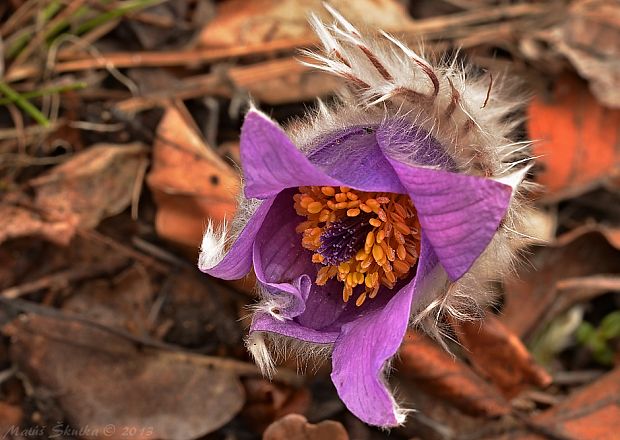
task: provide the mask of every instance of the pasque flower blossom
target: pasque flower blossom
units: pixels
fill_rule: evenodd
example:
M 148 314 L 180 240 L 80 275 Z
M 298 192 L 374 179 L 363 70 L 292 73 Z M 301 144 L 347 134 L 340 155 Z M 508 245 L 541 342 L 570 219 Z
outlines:
M 519 189 L 526 174 L 524 144 L 512 142 L 507 138 L 516 123 L 510 119 L 516 105 L 508 87 L 496 79 L 493 93 L 489 93 L 487 76 L 471 79 L 455 63 L 437 68 L 386 33 L 378 38 L 366 38 L 335 11 L 329 9 L 337 22 L 330 27 L 313 18 L 314 26 L 325 48 L 325 54 L 309 53 L 318 67 L 346 79 L 347 87 L 331 107 L 319 102 L 318 110 L 285 130 L 258 110 L 250 109 L 242 128 L 240 145 L 245 195 L 231 229 L 218 231 L 210 224 L 204 236 L 199 266 L 206 273 L 224 279 L 238 279 L 255 270 L 261 301 L 255 307 L 247 346 L 266 373 L 273 368 L 272 352 L 290 342 L 303 354 L 328 352 L 332 359 L 332 381 L 348 409 L 368 424 L 386 427 L 402 423 L 405 414 L 391 393 L 384 377 L 409 325 L 420 322 L 431 334 L 439 331 L 436 324 L 443 313 L 470 320 L 490 297 L 484 284 L 509 270 L 515 253 L 525 243 L 524 222 L 525 209 Z

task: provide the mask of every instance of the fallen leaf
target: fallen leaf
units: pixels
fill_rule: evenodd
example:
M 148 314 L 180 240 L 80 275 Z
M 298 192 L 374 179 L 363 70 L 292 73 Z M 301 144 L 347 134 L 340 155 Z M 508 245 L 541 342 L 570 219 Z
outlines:
M 461 410 L 465 414 L 478 416 L 495 417 L 510 413 L 511 409 L 510 405 L 498 391 L 478 376 L 465 364 L 438 346 L 426 336 L 410 331 L 400 349 L 396 367 L 399 377 L 414 381 L 419 388 L 431 395 L 438 397 Z
M 146 147 L 138 143 L 124 145 L 106 144 L 95 145 L 75 155 L 67 161 L 53 168 L 48 172 L 29 182 L 36 194 L 34 201 L 35 206 L 57 219 L 86 228 L 94 228 L 102 219 L 121 213 L 131 203 L 134 186 L 142 183 L 136 181 L 140 170 L 145 164 Z
M 534 255 L 528 258 L 528 263 L 521 266 L 516 277 L 511 278 L 505 282 L 505 305 L 502 311 L 501 321 L 520 338 L 525 339 L 533 334 L 535 330 L 545 324 L 544 317 L 546 312 L 557 299 L 559 294 L 558 283 L 565 279 L 581 277 L 604 273 L 611 274 L 620 272 L 620 253 L 608 243 L 604 236 L 596 232 L 588 232 L 565 244 L 555 247 L 546 247 L 537 249 Z
M 570 60 L 581 76 L 589 80 L 591 90 L 599 101 L 609 107 L 620 108 L 620 65 L 618 61 L 620 54 L 620 4 L 614 0 L 582 0 L 573 3 L 570 7 L 567 19 L 551 34 L 550 41 L 553 46 Z
M 239 189 L 239 176 L 209 146 L 205 145 L 185 111 L 175 107 L 170 107 L 166 111 L 157 129 L 157 137 L 153 147 L 153 165 L 146 181 L 153 192 L 157 208 L 155 227 L 159 236 L 190 248 L 192 252 L 197 253 L 207 221 L 211 219 L 217 223 L 232 218 L 236 209 L 236 199 Z
M 217 354 L 217 350 L 221 350 L 223 346 L 235 350 L 240 354 L 246 354 L 242 348 L 243 328 L 238 322 L 237 305 L 229 288 L 224 285 L 218 285 L 196 270 L 182 270 L 167 279 L 162 289 L 169 292 L 159 314 L 160 320 L 171 323 L 163 336 L 167 342 L 186 347 L 199 350 L 204 354 Z
M 246 90 L 254 100 L 272 105 L 310 100 L 331 94 L 341 85 L 341 81 L 336 77 L 301 64 L 299 59 L 291 57 L 259 63 L 248 66 L 235 67 L 227 70 L 227 76 L 234 85 L 236 90 Z
M 0 243 L 9 239 L 36 235 L 60 245 L 67 245 L 72 239 L 78 227 L 93 228 L 103 219 L 120 213 L 131 203 L 134 185 L 142 185 L 137 180 L 140 169 L 146 165 L 146 148 L 139 143 L 125 145 L 103 144 L 95 145 L 74 155 L 68 160 L 29 182 L 35 193 L 34 200 L 18 205 L 5 204 L 0 206 Z
M 564 246 L 570 243 L 580 237 L 592 233 L 597 233 L 603 235 L 611 246 L 619 250 L 620 250 L 620 228 L 616 227 L 611 227 L 598 224 L 587 224 L 571 230 L 557 237 L 554 244 L 557 246 Z
M 287 40 L 318 44 L 307 19 L 312 11 L 328 23 L 334 20 L 324 7 L 321 0 L 289 0 L 274 2 L 270 0 L 257 0 L 250 2 L 239 0 L 232 0 L 220 4 L 217 15 L 202 31 L 198 40 L 201 47 L 227 47 L 266 43 L 278 40 Z M 302 65 L 295 56 L 282 59 L 271 60 L 247 66 L 232 67 L 226 71 L 226 75 L 234 85 L 234 89 L 246 91 L 254 100 L 272 105 L 310 100 L 331 94 L 341 85 L 341 81 L 332 75 Z M 411 25 L 412 20 L 406 10 L 399 2 L 392 0 L 359 0 L 355 2 L 336 0 L 329 3 L 354 23 L 362 23 L 367 26 L 394 32 L 404 29 Z
M 544 186 L 549 200 L 556 200 L 575 196 L 617 177 L 620 172 L 620 154 L 617 146 L 620 142 L 620 110 L 611 110 L 604 107 L 595 99 L 580 80 L 566 75 L 557 82 L 553 99 L 549 103 L 539 96 L 532 101 L 528 108 L 528 133 L 530 138 L 534 140 L 533 151 L 541 170 L 536 176 L 537 181 Z
M 554 407 L 531 418 L 529 424 L 536 424 L 539 432 L 545 430 L 554 434 L 548 436 L 520 430 L 499 436 L 485 437 L 491 440 L 546 440 L 550 438 L 582 440 L 617 440 L 620 427 L 620 369 L 616 369 L 587 386 L 566 397 L 562 402 Z
M 438 440 L 444 440 L 458 438 L 457 433 L 464 438 L 478 438 L 474 436 L 467 437 L 467 433 L 477 430 L 491 423 L 496 419 L 476 417 L 465 414 L 447 401 L 425 392 L 414 384 L 400 382 L 396 390 L 399 402 L 406 402 L 407 408 L 413 409 L 408 415 L 404 426 L 398 428 L 398 433 L 409 439 Z M 347 423 L 347 428 L 351 434 L 353 432 Z
M 263 435 L 263 440 L 348 440 L 349 436 L 341 423 L 329 420 L 323 421 L 317 424 L 310 424 L 303 415 L 295 414 L 290 414 L 272 423 L 265 431 Z
M 322 0 L 287 0 L 275 2 L 271 0 L 255 0 L 251 2 L 243 0 L 230 0 L 220 4 L 215 18 L 203 30 L 198 38 L 199 44 L 204 47 L 217 47 L 256 44 L 275 40 L 309 38 L 312 34 L 308 19 L 309 14 L 313 12 L 323 19 L 331 22 L 332 18 L 323 6 Z M 354 24 L 363 22 L 365 26 L 390 31 L 398 31 L 411 24 L 412 20 L 403 5 L 394 0 L 358 0 L 354 2 L 343 0 L 334 0 L 329 3 Z
M 148 332 L 150 324 L 149 317 L 153 300 L 153 293 L 148 276 L 140 266 L 134 265 L 111 280 L 105 279 L 98 279 L 85 282 L 80 285 L 62 305 L 63 310 L 76 314 L 97 322 L 108 327 L 114 327 L 124 329 L 136 335 L 143 336 Z
M 299 413 L 303 414 L 307 411 L 311 402 L 311 396 L 309 391 L 306 387 L 296 388 L 282 384 L 275 383 L 261 378 L 249 378 L 243 381 L 246 391 L 247 403 L 242 412 L 245 419 L 249 421 L 256 430 L 260 432 L 264 431 L 272 422 L 288 414 Z
M 50 219 L 44 213 L 18 206 L 4 205 L 0 205 L 0 244 L 8 240 L 22 237 L 37 236 L 41 237 L 51 242 L 61 245 L 67 245 L 71 240 L 75 232 L 75 226 L 72 222 Z
M 0 401 L 0 438 L 13 438 L 12 432 L 19 428 L 22 422 L 23 416 L 23 412 L 20 407 L 3 402 Z
M 15 321 L 4 327 L 3 332 L 11 338 L 11 356 L 14 363 L 39 389 L 46 389 L 56 398 L 73 427 L 88 427 L 88 432 L 104 432 L 105 425 L 113 425 L 116 433 L 106 438 L 115 439 L 131 438 L 136 439 L 153 438 L 179 440 L 198 438 L 223 426 L 239 412 L 244 402 L 244 391 L 238 379 L 230 370 L 210 369 L 188 363 L 170 361 L 165 357 L 140 351 L 127 340 L 96 328 L 79 323 L 31 315 Z
M 508 398 L 512 398 L 529 385 L 545 387 L 551 383 L 551 378 L 547 372 L 536 363 L 518 336 L 511 331 L 494 315 L 488 314 L 483 320 L 475 322 L 457 322 L 453 327 L 457 333 L 459 341 L 465 349 L 465 353 L 477 371 L 490 379 Z

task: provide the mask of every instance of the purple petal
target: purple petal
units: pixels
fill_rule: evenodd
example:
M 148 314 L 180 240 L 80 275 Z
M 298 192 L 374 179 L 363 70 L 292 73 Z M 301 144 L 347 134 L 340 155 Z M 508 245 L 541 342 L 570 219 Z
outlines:
M 405 189 L 379 147 L 375 133 L 376 127 L 357 126 L 334 132 L 318 140 L 308 158 L 299 151 L 279 126 L 262 113 L 252 109 L 248 114 L 242 127 L 240 148 L 245 180 L 245 193 L 247 197 L 262 198 L 275 195 L 287 188 L 302 186 L 347 186 L 364 191 L 371 191 L 404 193 Z
M 204 272 L 210 275 L 221 279 L 228 280 L 239 279 L 246 275 L 250 271 L 252 264 L 252 252 L 254 241 L 261 227 L 271 208 L 275 198 L 269 198 L 262 202 L 245 226 L 222 260 L 212 268 L 199 268 Z
M 339 337 L 339 332 L 335 331 L 328 331 L 316 330 L 304 326 L 292 320 L 279 321 L 275 319 L 267 313 L 256 313 L 253 318 L 252 324 L 250 329 L 250 333 L 257 331 L 261 331 L 275 333 L 297 339 L 303 341 L 321 344 L 327 344 L 332 343 Z
M 247 115 L 241 131 L 240 146 L 240 151 L 245 180 L 245 195 L 250 198 L 266 198 L 277 194 L 286 188 L 310 185 L 322 185 L 337 186 L 341 183 L 329 177 L 312 165 L 309 161 L 292 143 L 280 127 L 265 115 L 253 109 Z
M 511 187 L 489 179 L 411 165 L 408 163 L 415 163 L 442 168 L 454 169 L 454 163 L 441 148 L 437 141 L 420 130 L 409 130 L 399 129 L 398 121 L 391 124 L 384 124 L 378 129 L 377 138 L 380 146 L 412 200 L 418 213 L 423 231 L 428 238 L 451 280 L 456 280 L 466 273 L 492 239 L 509 205 L 512 192 Z
M 437 170 L 412 167 L 408 165 L 393 161 L 392 165 L 405 185 L 418 213 L 422 230 L 432 245 L 441 263 L 452 281 L 459 279 L 472 265 L 489 244 L 506 212 L 510 202 L 512 191 L 511 187 L 489 179 Z
M 405 191 L 393 169 L 385 158 L 377 142 L 375 133 L 376 127 L 357 126 L 334 132 L 316 142 L 316 146 L 309 155 L 308 159 L 325 173 L 350 187 L 366 191 L 372 191 L 402 193 Z
M 434 167 L 446 170 L 456 170 L 456 165 L 453 160 L 437 140 L 432 137 L 428 132 L 419 127 L 411 126 L 411 122 L 403 118 L 397 118 L 386 121 L 378 128 L 376 137 L 379 147 L 383 154 L 389 158 L 412 164 L 430 167 Z
M 351 412 L 368 424 L 385 427 L 396 426 L 399 422 L 393 398 L 388 390 L 383 376 L 386 363 L 397 351 L 404 337 L 409 322 L 411 305 L 414 294 L 423 288 L 423 283 L 430 282 L 431 274 L 437 266 L 437 258 L 428 242 L 423 238 L 420 258 L 415 278 L 395 294 L 385 306 L 342 326 L 341 334 L 334 345 L 333 358 L 332 379 L 340 397 Z

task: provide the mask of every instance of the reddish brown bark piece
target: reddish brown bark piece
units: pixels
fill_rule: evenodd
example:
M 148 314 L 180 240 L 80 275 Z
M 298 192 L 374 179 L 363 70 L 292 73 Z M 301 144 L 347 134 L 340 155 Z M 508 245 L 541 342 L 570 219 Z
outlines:
M 202 140 L 188 115 L 183 110 L 173 107 L 167 109 L 158 127 L 156 140 L 153 147 L 153 167 L 147 178 L 147 183 L 153 192 L 158 209 L 155 224 L 158 234 L 162 237 L 191 248 L 197 252 L 207 221 L 212 218 L 217 224 L 225 218 L 229 220 L 233 217 L 236 207 L 236 199 L 239 189 L 239 176 L 209 147 Z
M 439 397 L 469 415 L 495 417 L 510 413 L 511 406 L 498 391 L 478 376 L 465 364 L 441 348 L 427 337 L 417 333 L 409 332 L 400 350 L 396 368 L 401 377 L 412 380 L 422 389 L 429 394 Z
M 298 414 L 290 414 L 272 423 L 265 431 L 263 435 L 263 440 L 348 440 L 349 436 L 341 423 L 329 420 L 323 421 L 317 424 L 308 423 L 307 419 L 303 416 Z
M 496 316 L 488 314 L 483 321 L 455 323 L 454 328 L 458 335 L 459 341 L 463 344 L 467 355 L 476 370 L 488 378 L 509 398 L 513 397 L 529 385 L 544 387 L 548 386 L 552 380 L 549 374 L 535 362 L 531 355 L 518 336 L 506 327 Z

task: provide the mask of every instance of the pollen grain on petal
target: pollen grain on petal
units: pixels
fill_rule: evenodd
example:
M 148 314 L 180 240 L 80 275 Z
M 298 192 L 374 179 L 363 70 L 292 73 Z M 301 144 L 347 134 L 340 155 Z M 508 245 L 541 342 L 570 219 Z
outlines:
M 356 294 L 355 304 L 360 307 L 368 300 L 376 297 L 382 285 L 392 290 L 398 281 L 409 276 L 418 259 L 420 243 L 420 226 L 416 211 L 409 197 L 401 194 L 364 192 L 345 187 L 309 186 L 300 188 L 293 198 L 296 213 L 303 217 L 296 229 L 301 236 L 302 246 L 314 252 L 311 259 L 314 264 L 320 265 L 315 281 L 316 285 L 325 285 L 329 279 L 335 279 L 343 284 L 342 296 L 345 303 Z

